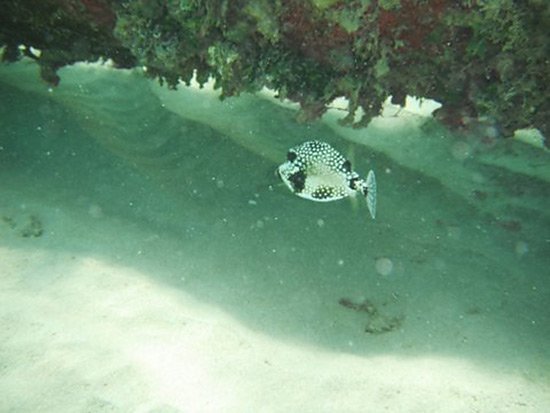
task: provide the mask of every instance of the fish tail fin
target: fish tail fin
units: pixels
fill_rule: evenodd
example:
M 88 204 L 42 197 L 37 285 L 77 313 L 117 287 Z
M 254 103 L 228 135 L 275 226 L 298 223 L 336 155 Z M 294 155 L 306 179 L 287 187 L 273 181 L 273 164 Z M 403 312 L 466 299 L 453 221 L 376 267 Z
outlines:
M 372 218 L 375 219 L 376 213 L 377 189 L 376 180 L 374 172 L 370 170 L 367 176 L 366 182 L 364 183 L 363 192 L 364 196 L 365 194 L 368 209 Z

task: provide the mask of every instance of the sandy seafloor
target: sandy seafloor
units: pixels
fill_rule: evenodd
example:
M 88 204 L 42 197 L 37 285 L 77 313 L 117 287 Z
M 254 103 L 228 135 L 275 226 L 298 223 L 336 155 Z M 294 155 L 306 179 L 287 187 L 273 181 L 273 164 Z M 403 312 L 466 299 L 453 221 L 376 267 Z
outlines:
M 25 90 L 9 81 L 0 85 L 0 412 L 541 412 L 550 410 L 550 243 L 548 182 L 519 174 L 480 169 L 470 200 L 460 196 L 434 177 L 446 162 L 460 164 L 476 156 L 474 151 L 463 156 L 451 140 L 440 141 L 452 156 L 421 171 L 404 166 L 387 154 L 356 149 L 354 157 L 369 159 L 355 164 L 361 173 L 375 167 L 379 185 L 378 219 L 371 221 L 363 203 L 312 203 L 293 196 L 274 176 L 275 162 L 248 149 L 223 134 L 221 129 L 173 119 L 153 126 L 159 136 L 174 134 L 180 143 L 137 150 L 107 143 L 110 135 L 76 118 L 71 106 Z M 113 134 L 150 121 L 121 106 L 123 121 L 112 115 L 118 129 Z M 228 121 L 245 129 L 256 118 L 252 112 Z M 282 135 L 294 125 L 290 114 L 287 122 L 265 126 Z M 327 136 L 344 152 L 349 143 Z M 497 140 L 489 152 L 507 144 Z

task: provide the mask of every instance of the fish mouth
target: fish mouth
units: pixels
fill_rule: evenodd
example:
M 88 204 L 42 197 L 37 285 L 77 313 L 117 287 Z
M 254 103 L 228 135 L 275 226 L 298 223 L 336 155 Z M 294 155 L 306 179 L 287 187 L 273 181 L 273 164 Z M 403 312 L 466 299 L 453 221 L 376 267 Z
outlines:
M 288 163 L 284 163 L 280 165 L 275 169 L 274 174 L 284 181 L 288 179 L 289 174 L 288 167 Z

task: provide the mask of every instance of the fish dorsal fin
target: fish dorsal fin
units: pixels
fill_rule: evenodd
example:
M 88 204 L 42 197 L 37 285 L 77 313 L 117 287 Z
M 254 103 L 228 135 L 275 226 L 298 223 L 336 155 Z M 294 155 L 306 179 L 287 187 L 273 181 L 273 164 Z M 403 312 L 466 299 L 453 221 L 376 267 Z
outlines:
M 347 160 L 351 163 L 352 171 L 355 167 L 355 162 L 356 158 L 355 153 L 355 145 L 351 143 L 350 144 L 348 147 L 346 160 Z

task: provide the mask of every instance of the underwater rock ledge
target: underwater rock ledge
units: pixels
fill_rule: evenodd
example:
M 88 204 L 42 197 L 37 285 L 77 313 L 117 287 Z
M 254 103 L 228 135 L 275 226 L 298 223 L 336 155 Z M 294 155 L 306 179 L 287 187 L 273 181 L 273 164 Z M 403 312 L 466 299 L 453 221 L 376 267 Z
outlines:
M 341 124 L 357 127 L 365 126 L 378 115 L 386 98 L 391 95 L 394 103 L 403 104 L 407 95 L 435 99 L 443 105 L 434 115 L 452 128 L 467 128 L 470 121 L 482 117 L 488 120 L 501 135 L 511 136 L 516 129 L 537 127 L 545 137 L 549 137 L 550 102 L 548 88 L 550 81 L 550 43 L 545 29 L 550 26 L 550 3 L 539 0 L 516 2 L 509 0 L 470 1 L 430 0 L 339 1 L 335 0 L 252 0 L 230 1 L 201 0 L 189 1 L 111 0 L 4 1 L 0 22 L 0 44 L 3 48 L 3 61 L 14 61 L 25 55 L 39 62 L 42 78 L 53 85 L 59 82 L 58 69 L 73 62 L 111 59 L 117 67 L 146 66 L 148 75 L 174 88 L 181 82 L 189 83 L 194 75 L 200 84 L 213 79 L 223 98 L 267 87 L 276 91 L 280 98 L 300 103 L 299 120 L 310 120 L 322 116 L 335 98 L 344 97 L 350 102 Z

